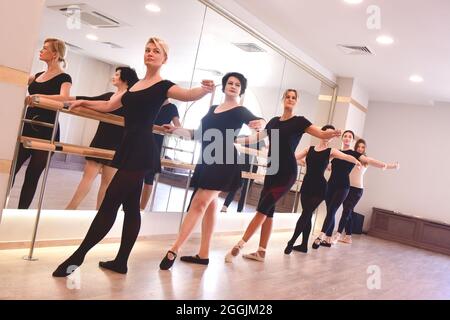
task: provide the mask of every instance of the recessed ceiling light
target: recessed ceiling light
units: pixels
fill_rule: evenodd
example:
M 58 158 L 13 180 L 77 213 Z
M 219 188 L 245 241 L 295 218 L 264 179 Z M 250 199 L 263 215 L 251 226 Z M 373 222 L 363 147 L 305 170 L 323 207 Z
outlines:
M 386 35 L 382 35 L 382 36 L 377 37 L 376 41 L 381 44 L 385 45 L 389 45 L 393 43 L 394 41 L 395 40 L 391 37 Z
M 145 6 L 146 9 L 151 12 L 155 12 L 156 13 L 161 11 L 161 9 L 158 5 L 151 3 Z
M 351 4 L 358 4 L 362 2 L 364 0 L 344 0 L 346 3 Z
M 92 34 L 88 34 L 87 33 L 86 38 L 93 41 L 97 41 L 98 39 L 98 37 L 96 35 Z
M 412 82 L 416 83 L 420 83 L 424 81 L 424 79 L 419 75 L 413 75 L 408 79 Z

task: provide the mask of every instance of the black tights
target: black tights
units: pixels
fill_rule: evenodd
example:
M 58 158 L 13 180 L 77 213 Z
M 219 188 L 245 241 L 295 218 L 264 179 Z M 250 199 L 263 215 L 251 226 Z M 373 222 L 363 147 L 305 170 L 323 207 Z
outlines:
M 312 226 L 311 222 L 312 216 L 317 208 L 324 199 L 320 196 L 316 196 L 308 195 L 301 194 L 301 204 L 303 208 L 302 213 L 297 222 L 295 230 L 291 240 L 287 243 L 291 246 L 293 246 L 300 234 L 303 234 L 302 239 L 302 243 L 301 245 L 306 247 L 308 245 L 308 241 L 310 234 Z
M 329 237 L 331 236 L 335 226 L 335 216 L 337 211 L 342 204 L 346 198 L 349 192 L 349 188 L 335 188 L 329 187 L 326 198 L 327 214 L 325 220 L 323 224 L 322 231 L 324 233 Z
M 357 205 L 363 194 L 363 189 L 359 188 L 351 187 L 347 197 L 343 203 L 343 210 L 338 229 L 338 232 L 341 233 L 343 232 L 345 227 L 346 235 L 352 235 L 352 217 L 353 211 L 356 205 Z
M 48 155 L 47 151 L 34 150 L 25 148 L 21 145 L 18 153 L 16 165 L 14 174 L 13 185 L 15 180 L 16 175 L 23 165 L 28 158 L 30 158 L 30 161 L 26 170 L 25 176 L 20 195 L 18 209 L 28 209 L 30 206 L 35 194 L 40 177 L 45 168 L 47 160 Z
M 138 171 L 118 170 L 111 182 L 106 192 L 105 197 L 96 216 L 91 225 L 85 238 L 78 249 L 59 267 L 65 270 L 72 265 L 79 266 L 83 262 L 84 258 L 88 251 L 103 239 L 108 233 L 112 227 L 115 221 L 119 207 L 123 203 L 124 216 L 124 220 L 120 247 L 117 255 L 114 261 L 116 265 L 126 268 L 128 258 L 136 240 L 139 232 L 141 223 L 140 204 L 140 200 L 143 181 L 146 171 Z

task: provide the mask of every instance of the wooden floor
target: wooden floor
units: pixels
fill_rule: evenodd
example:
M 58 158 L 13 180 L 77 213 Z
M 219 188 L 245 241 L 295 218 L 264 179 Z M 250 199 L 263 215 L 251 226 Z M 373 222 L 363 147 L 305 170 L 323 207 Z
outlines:
M 214 239 L 210 263 L 208 267 L 186 264 L 178 260 L 171 271 L 159 271 L 158 266 L 161 258 L 172 241 L 168 240 L 141 242 L 137 243 L 130 258 L 128 275 L 120 275 L 98 269 L 97 264 L 99 260 L 114 258 L 118 244 L 99 245 L 91 251 L 81 269 L 81 290 L 68 290 L 66 279 L 57 279 L 50 277 L 53 269 L 73 251 L 75 247 L 37 248 L 34 255 L 40 259 L 34 262 L 24 261 L 21 257 L 27 254 L 27 250 L 10 250 L 0 251 L 0 299 L 227 299 L 450 299 L 450 257 L 365 236 L 356 237 L 353 245 L 339 244 L 335 247 L 312 250 L 307 254 L 293 253 L 289 256 L 283 254 L 284 244 L 291 234 L 277 233 L 273 235 L 265 263 L 248 261 L 240 257 L 232 265 L 223 263 L 225 252 L 238 240 L 237 236 L 221 236 Z M 379 266 L 381 290 L 368 290 L 367 283 L 369 266 Z M 183 254 L 195 254 L 198 240 L 191 240 L 184 249 Z M 252 239 L 243 252 L 250 251 L 256 248 L 256 239 Z

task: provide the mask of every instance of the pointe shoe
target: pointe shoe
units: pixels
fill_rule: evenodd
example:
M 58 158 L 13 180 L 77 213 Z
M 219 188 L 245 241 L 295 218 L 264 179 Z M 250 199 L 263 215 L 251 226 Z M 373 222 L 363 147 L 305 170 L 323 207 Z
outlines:
M 243 257 L 243 258 L 260 262 L 264 262 L 265 261 L 265 257 L 261 256 L 259 252 L 259 251 L 256 252 L 248 254 L 244 254 Z
M 338 243 L 338 241 L 342 240 L 341 239 L 341 235 L 340 233 L 336 233 L 332 238 L 331 243 L 332 244 L 334 245 Z
M 236 257 L 239 255 L 240 251 L 243 247 L 243 245 L 238 245 L 240 244 L 236 245 L 235 245 L 230 252 L 229 251 L 225 257 L 225 262 L 228 263 L 232 263 L 235 257 Z
M 348 244 L 352 244 L 352 237 L 347 235 L 342 239 L 338 241 Z

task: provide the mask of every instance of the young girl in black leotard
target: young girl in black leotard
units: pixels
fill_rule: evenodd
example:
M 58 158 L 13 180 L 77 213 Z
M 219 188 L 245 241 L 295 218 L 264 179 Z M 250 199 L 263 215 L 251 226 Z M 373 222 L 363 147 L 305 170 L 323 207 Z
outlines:
M 273 118 L 267 125 L 263 134 L 258 134 L 255 140 L 263 139 L 268 134 L 270 143 L 269 154 L 270 159 L 268 170 L 272 170 L 274 166 L 278 168 L 276 174 L 266 174 L 264 185 L 257 208 L 257 213 L 247 228 L 243 237 L 232 249 L 225 257 L 225 262 L 232 262 L 233 258 L 237 256 L 244 245 L 258 229 L 262 225 L 259 249 L 254 253 L 243 256 L 246 258 L 264 262 L 266 248 L 268 243 L 271 232 L 274 212 L 277 201 L 283 197 L 289 191 L 296 180 L 297 176 L 297 164 L 295 156 L 295 151 L 302 136 L 305 132 L 322 139 L 328 139 L 341 134 L 338 130 L 323 131 L 318 127 L 313 125 L 304 117 L 294 115 L 294 108 L 298 99 L 296 90 L 290 89 L 285 92 L 283 97 L 284 103 L 284 111 L 282 116 Z M 252 143 L 251 139 L 247 138 L 237 142 L 241 143 Z M 279 141 L 273 140 L 273 137 L 277 130 L 279 137 Z M 280 150 L 277 155 L 273 150 Z
M 147 171 L 160 165 L 160 155 L 154 151 L 153 128 L 154 121 L 163 103 L 168 97 L 183 101 L 197 100 L 214 90 L 214 82 L 207 80 L 202 81 L 202 87 L 190 89 L 183 89 L 166 80 L 161 79 L 160 70 L 167 59 L 168 48 L 164 42 L 157 38 L 151 38 L 146 45 L 144 59 L 147 70 L 145 78 L 137 83 L 128 91 L 108 101 L 91 101 L 79 100 L 71 103 L 71 109 L 82 106 L 107 113 L 123 106 L 125 121 L 125 128 L 122 142 L 114 157 L 113 164 L 119 168 L 106 192 L 105 198 L 80 247 L 54 271 L 53 276 L 58 277 L 65 277 L 82 264 L 88 251 L 105 237 L 113 225 L 119 208 L 123 203 L 124 215 L 124 223 L 120 248 L 115 260 L 106 262 L 99 262 L 101 267 L 123 274 L 127 272 L 127 260 L 138 235 L 140 227 L 140 198 L 143 180 Z
M 399 169 L 399 163 L 387 163 L 368 157 L 367 158 L 367 165 L 360 167 L 354 167 L 349 176 L 350 180 L 350 189 L 348 194 L 343 203 L 343 209 L 337 233 L 333 238 L 332 243 L 339 241 L 350 244 L 352 243 L 352 216 L 355 206 L 357 205 L 363 194 L 364 187 L 363 181 L 363 177 L 369 165 L 385 170 L 388 169 Z M 366 156 L 366 143 L 365 139 L 359 139 L 355 144 L 354 150 Z M 345 227 L 345 238 L 340 239 Z
M 118 169 L 112 166 L 112 161 L 98 158 L 86 157 L 86 162 L 82 179 L 78 187 L 69 204 L 67 205 L 66 210 L 76 210 L 79 205 L 83 200 L 89 191 L 97 175 L 101 172 L 101 182 L 98 193 L 96 209 L 98 210 L 104 198 L 106 190 L 117 170 Z M 111 92 L 95 97 L 76 96 L 69 100 L 107 101 L 118 95 L 123 94 L 126 90 L 134 85 L 139 80 L 135 70 L 128 67 L 118 67 L 112 79 L 112 84 L 118 88 L 115 93 Z M 122 139 L 124 129 L 123 127 L 102 122 L 100 122 L 96 132 L 91 142 L 90 147 L 117 151 Z M 120 116 L 124 116 L 122 107 L 110 113 Z
M 56 39 L 46 39 L 40 53 L 39 59 L 47 64 L 47 71 L 38 73 L 34 76 L 30 77 L 29 82 L 28 91 L 31 96 L 27 97 L 26 102 L 31 105 L 32 96 L 38 96 L 59 101 L 63 101 L 68 99 L 72 82 L 70 75 L 66 74 L 61 67 L 61 62 L 65 63 L 64 57 L 66 52 L 66 48 L 63 41 Z M 20 196 L 18 209 L 28 209 L 34 197 L 38 182 L 47 162 L 48 152 L 38 150 L 26 149 L 21 145 L 19 149 L 14 175 L 14 181 L 16 175 L 26 160 L 30 158 Z M 53 128 L 49 128 L 33 124 L 25 124 L 21 135 L 25 136 L 47 140 L 51 140 Z M 26 116 L 27 119 L 54 124 L 56 117 L 56 112 L 39 108 L 28 108 Z M 58 125 L 55 141 L 59 141 L 60 129 Z
M 245 124 L 254 129 L 261 129 L 266 122 L 251 113 L 248 109 L 238 104 L 238 98 L 245 93 L 247 82 L 246 78 L 240 73 L 227 73 L 222 80 L 222 89 L 225 94 L 225 101 L 220 105 L 211 107 L 201 122 L 200 137 L 202 144 L 202 150 L 200 162 L 196 167 L 190 184 L 196 190 L 178 236 L 175 242 L 161 262 L 160 268 L 165 271 L 172 266 L 181 247 L 188 238 L 199 219 L 203 216 L 201 245 L 198 254 L 194 256 L 185 256 L 180 259 L 185 262 L 207 265 L 209 261 L 209 248 L 213 230 L 217 208 L 217 199 L 221 191 L 230 192 L 241 185 L 241 174 L 242 166 L 237 161 L 237 151 L 233 143 L 238 130 Z M 185 131 L 193 137 L 193 130 L 179 129 L 167 125 L 171 130 Z M 231 142 L 227 140 L 227 133 L 233 135 Z M 220 150 L 210 150 L 215 146 L 220 145 Z M 214 139 L 223 139 L 219 143 Z
M 289 254 L 294 250 L 306 253 L 308 241 L 311 229 L 311 219 L 313 214 L 316 209 L 325 198 L 327 186 L 327 181 L 325 180 L 324 173 L 331 159 L 336 158 L 356 164 L 360 165 L 359 161 L 353 157 L 345 154 L 336 149 L 328 147 L 330 139 L 322 139 L 319 145 L 315 147 L 313 146 L 307 148 L 296 154 L 297 161 L 301 161 L 306 157 L 307 170 L 302 183 L 300 191 L 301 197 L 302 213 L 297 222 L 294 233 L 285 250 L 285 254 Z M 302 244 L 298 246 L 293 246 L 300 234 L 303 234 L 302 240 Z M 328 125 L 322 128 L 323 131 L 334 130 L 334 126 Z
M 315 240 L 312 246 L 316 250 L 320 246 L 331 247 L 332 243 L 332 234 L 335 224 L 335 216 L 337 211 L 348 195 L 350 188 L 350 184 L 349 175 L 354 167 L 354 164 L 338 159 L 334 159 L 332 162 L 332 172 L 327 184 L 327 192 L 326 197 L 327 213 L 320 236 Z M 367 157 L 351 149 L 351 145 L 355 136 L 352 130 L 348 130 L 343 133 L 342 140 L 343 147 L 341 151 L 358 159 L 364 165 L 368 164 L 371 161 Z

